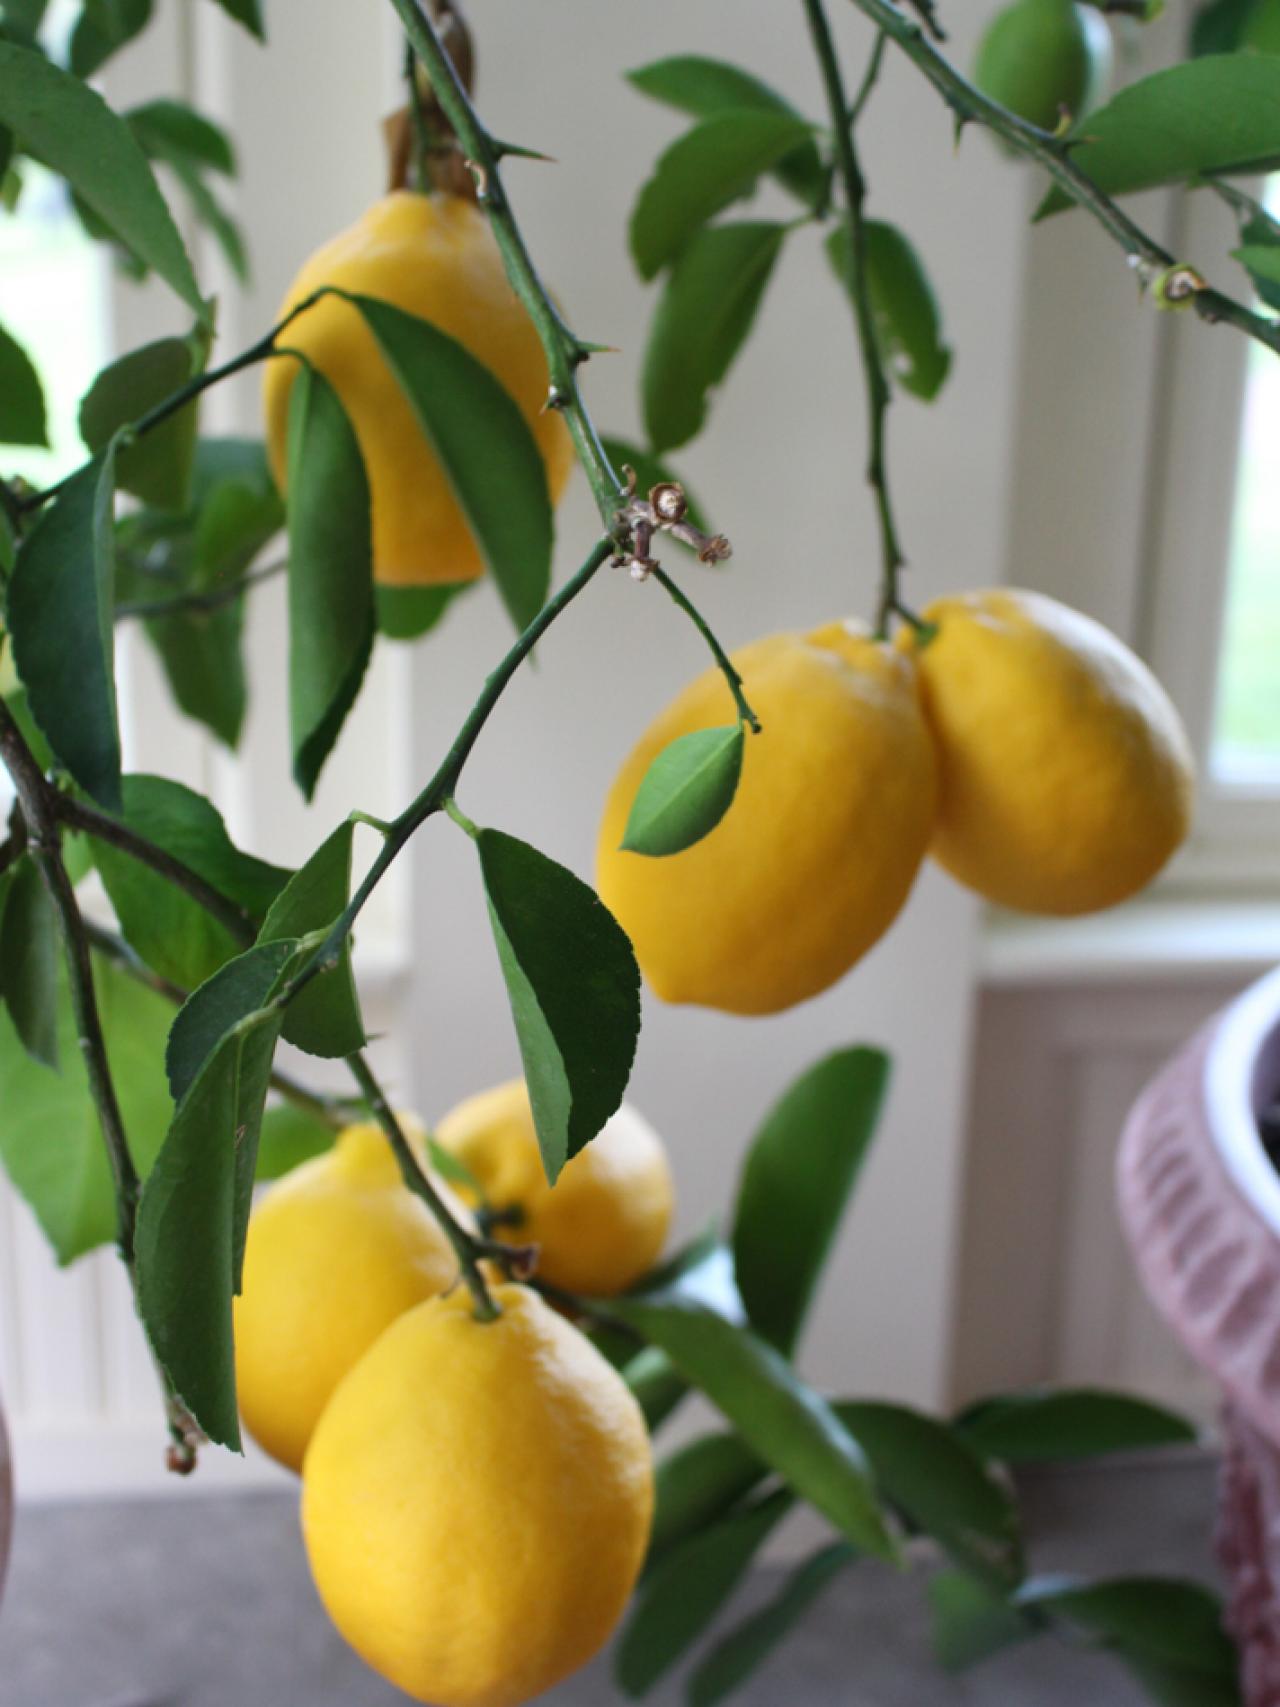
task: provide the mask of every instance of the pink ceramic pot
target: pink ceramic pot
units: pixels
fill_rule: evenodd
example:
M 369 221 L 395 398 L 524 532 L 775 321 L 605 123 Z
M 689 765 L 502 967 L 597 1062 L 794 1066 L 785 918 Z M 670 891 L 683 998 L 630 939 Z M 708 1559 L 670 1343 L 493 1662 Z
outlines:
M 1118 1166 L 1118 1201 L 1142 1282 L 1185 1346 L 1223 1389 L 1226 1446 L 1218 1549 L 1231 1584 L 1231 1624 L 1243 1656 L 1243 1687 L 1248 1707 L 1274 1707 L 1280 1700 L 1280 1178 L 1259 1137 L 1258 1116 L 1280 1093 L 1280 978 L 1280 971 L 1267 976 L 1210 1022 L 1154 1080 L 1132 1110 L 1122 1138 Z

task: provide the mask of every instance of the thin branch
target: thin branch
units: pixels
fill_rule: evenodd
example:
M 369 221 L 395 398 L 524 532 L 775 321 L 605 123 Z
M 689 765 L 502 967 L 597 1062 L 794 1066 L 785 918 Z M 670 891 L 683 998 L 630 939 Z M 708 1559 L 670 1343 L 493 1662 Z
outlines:
M 664 588 L 670 597 L 689 618 L 704 638 L 731 691 L 741 720 L 756 734 L 762 729 L 758 718 L 746 698 L 741 677 L 706 621 L 676 582 L 659 566 L 655 565 L 649 572 Z
M 287 560 L 280 560 L 248 571 L 233 581 L 207 590 L 178 593 L 170 597 L 147 600 L 123 601 L 115 606 L 115 620 L 131 618 L 151 619 L 183 614 L 212 612 L 234 601 L 254 586 L 287 571 Z
M 888 37 L 879 30 L 861 82 L 848 113 L 847 125 L 850 130 L 855 129 L 879 77 L 888 43 Z
M 1130 218 L 1075 163 L 1071 153 L 1073 141 L 1044 131 L 1005 109 L 971 84 L 928 38 L 923 27 L 892 0 L 850 0 L 870 21 L 889 36 L 941 94 L 960 122 L 977 121 L 1003 138 L 1015 151 L 1038 162 L 1073 202 L 1086 209 L 1131 259 L 1145 280 L 1179 265 L 1177 259 Z M 1280 354 L 1280 322 L 1260 315 L 1233 298 L 1207 286 L 1200 286 L 1188 297 L 1198 316 L 1209 324 L 1226 323 Z
M 886 450 L 886 417 L 893 397 L 884 368 L 871 298 L 868 268 L 865 208 L 866 187 L 853 137 L 853 123 L 873 85 L 885 34 L 880 34 L 852 117 L 830 28 L 822 0 L 805 0 L 806 15 L 821 71 L 834 135 L 837 164 L 846 202 L 849 279 L 864 376 L 868 429 L 866 478 L 874 494 L 881 543 L 881 587 L 875 632 L 884 638 L 891 613 L 898 607 L 899 573 L 905 561 L 896 526 L 888 480 Z

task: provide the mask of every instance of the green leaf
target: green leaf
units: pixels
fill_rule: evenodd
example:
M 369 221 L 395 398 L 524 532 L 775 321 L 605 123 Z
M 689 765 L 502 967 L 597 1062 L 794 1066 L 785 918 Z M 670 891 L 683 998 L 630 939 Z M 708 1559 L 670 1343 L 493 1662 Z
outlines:
M 260 41 L 265 42 L 266 38 L 260 0 L 217 0 L 223 11 L 240 24 Z
M 734 1434 L 719 1432 L 695 1438 L 656 1466 L 655 1484 L 656 1498 L 648 1558 L 650 1566 L 675 1546 L 698 1533 L 725 1514 L 757 1486 L 767 1472 L 758 1454 Z
M 403 640 L 415 639 L 436 627 L 457 597 L 476 583 L 459 583 L 425 587 L 405 587 L 377 585 L 375 589 L 376 620 L 378 631 L 388 638 Z
M 1023 1575 L 1021 1536 L 1017 1508 L 1011 1496 L 960 1433 L 950 1425 L 900 1404 L 847 1400 L 834 1405 L 835 1413 L 864 1451 L 882 1494 L 905 1514 L 915 1528 L 932 1537 L 963 1569 L 1005 1590 L 1013 1588 Z
M 1231 251 L 1232 258 L 1239 262 L 1249 274 L 1255 290 L 1260 299 L 1273 309 L 1280 307 L 1280 243 L 1274 239 L 1270 241 L 1251 241 Z
M 625 1364 L 621 1372 L 625 1382 L 639 1404 L 650 1433 L 656 1433 L 689 1393 L 689 1383 L 679 1373 L 665 1353 L 655 1347 L 646 1347 Z
M 1121 1393 L 1087 1389 L 1034 1390 L 997 1396 L 971 1405 L 956 1418 L 956 1425 L 974 1449 L 983 1455 L 1012 1464 L 1067 1460 L 1195 1442 L 1198 1430 L 1188 1420 L 1161 1406 Z
M 811 126 L 788 113 L 731 109 L 702 121 L 662 154 L 650 179 L 642 186 L 630 220 L 630 248 L 641 278 L 650 279 L 675 259 L 694 234 L 720 210 L 752 189 L 759 177 L 810 137 Z
M 291 1104 L 283 1102 L 266 1111 L 261 1124 L 255 1177 L 260 1182 L 279 1178 L 296 1167 L 331 1149 L 337 1134 L 328 1122 Z
M 898 228 L 875 220 L 865 224 L 867 283 L 879 341 L 887 367 L 902 388 L 928 402 L 937 396 L 950 370 L 952 352 L 942 339 L 940 309 L 915 249 Z M 847 222 L 842 222 L 826 239 L 827 255 L 839 281 L 853 295 L 852 265 Z
M 148 153 L 166 157 L 170 151 L 181 152 L 193 162 L 225 175 L 235 175 L 236 165 L 233 143 L 222 128 L 184 102 L 172 99 L 156 99 L 137 106 L 124 113 L 124 117 Z
M 358 441 L 338 395 L 319 372 L 307 365 L 297 375 L 290 395 L 288 436 L 289 652 L 290 713 L 294 777 L 307 800 L 311 798 L 322 767 L 357 696 L 373 646 L 374 620 L 369 487 Z
M 655 756 L 640 785 L 630 811 L 621 848 L 641 855 L 663 856 L 677 853 L 699 842 L 718 824 L 733 803 L 741 773 L 744 737 L 741 724 L 696 731 L 677 738 Z
M 888 1558 L 896 1551 L 884 1524 L 864 1456 L 825 1400 L 805 1385 L 787 1362 L 767 1343 L 700 1305 L 623 1297 L 611 1301 L 610 1311 L 667 1353 L 679 1371 L 721 1411 L 747 1443 L 805 1499 L 832 1522 L 840 1533 L 863 1551 Z
M 126 940 L 148 966 L 183 989 L 195 989 L 244 947 L 244 942 L 183 891 L 123 851 L 91 837 L 95 862 Z M 124 777 L 122 822 L 193 870 L 243 911 L 246 930 L 263 917 L 290 874 L 243 853 L 232 844 L 220 815 L 209 801 L 181 784 L 156 776 L 134 775 Z
M 487 1194 L 483 1185 L 467 1166 L 433 1136 L 428 1135 L 426 1145 L 428 1160 L 432 1169 L 450 1184 L 471 1195 L 471 1200 L 478 1205 L 487 1205 Z
M 191 204 L 196 217 L 213 235 L 235 276 L 243 283 L 249 280 L 249 265 L 244 240 L 239 227 L 219 201 L 187 153 L 164 145 L 153 132 L 148 138 L 150 150 L 156 158 L 163 159 L 180 183 Z
M 728 110 L 752 109 L 784 114 L 802 120 L 802 116 L 785 98 L 749 72 L 723 61 L 696 55 L 668 57 L 627 73 L 628 80 L 642 93 L 695 117 L 706 118 Z M 814 206 L 823 194 L 825 179 L 821 158 L 813 138 L 807 139 L 782 158 L 773 172 L 777 179 L 809 206 Z
M 185 385 L 194 373 L 192 342 L 181 338 L 166 338 L 133 351 L 101 371 L 82 400 L 79 412 L 80 433 L 92 453 L 102 449 L 119 429 L 130 424 Z M 117 486 L 159 509 L 180 511 L 188 502 L 199 411 L 194 401 L 133 444 L 120 449 L 116 461 Z
M 56 1072 L 59 1066 L 57 1013 L 59 946 L 57 914 L 34 859 L 28 856 L 17 865 L 8 884 L 0 927 L 0 992 L 16 1032 L 29 1056 Z
M 156 271 L 206 323 L 208 315 L 182 241 L 142 150 L 126 124 L 91 88 L 32 49 L 0 41 L 0 120 L 43 162 L 67 178 L 85 204 L 106 223 L 138 260 Z
M 114 447 L 110 446 L 71 478 L 51 502 L 23 546 L 8 586 L 7 617 L 16 666 L 28 695 L 31 712 L 57 756 L 75 780 L 107 810 L 119 811 L 121 763 L 115 685 L 112 621 L 114 606 L 114 538 L 112 526 Z
M 1238 49 L 1242 44 L 1244 31 L 1258 0 L 1209 0 L 1208 4 L 1202 5 L 1193 18 L 1189 37 L 1188 52 L 1190 57 L 1228 53 Z
M 26 1054 L 7 1014 L 0 1013 L 0 1156 L 17 1190 L 31 1206 L 60 1263 L 65 1264 L 116 1236 L 113 1186 L 95 1106 L 91 1098 L 65 976 L 59 969 L 58 1043 L 61 1071 L 53 1074 Z M 173 1015 L 170 1004 L 122 971 L 95 957 L 94 984 L 111 1072 L 136 1165 L 145 1174 L 163 1139 L 173 1113 L 163 1066 L 164 1041 Z
M 639 972 L 629 940 L 594 891 L 566 868 L 514 837 L 487 828 L 479 833 L 477 843 L 490 918 L 509 997 L 546 1176 L 553 1185 L 565 1163 L 585 1147 L 619 1106 L 630 1074 L 640 1027 Z
M 151 20 L 153 0 L 81 0 L 81 13 L 71 34 L 69 46 L 69 66 L 77 78 L 90 78 L 120 49 L 142 32 Z
M 1045 1623 L 1012 1605 L 1006 1595 L 992 1588 L 988 1581 L 957 1571 L 942 1571 L 932 1577 L 927 1587 L 933 1622 L 932 1645 L 939 1664 L 948 1671 L 958 1672 L 1040 1632 Z
M 8 39 L 19 41 L 27 45 L 35 45 L 48 9 L 48 0 L 0 0 L 0 25 Z
M 615 1655 L 615 1675 L 622 1690 L 634 1699 L 644 1696 L 706 1630 L 741 1581 L 756 1553 L 794 1503 L 794 1496 L 780 1489 L 743 1512 L 735 1513 L 684 1542 L 657 1567 L 642 1589 L 634 1610 L 619 1639 Z
M 456 340 L 428 322 L 373 297 L 353 296 L 430 445 L 437 455 L 516 628 L 522 631 L 543 606 L 550 585 L 553 521 L 544 461 L 520 408 L 492 373 Z
M 40 377 L 24 349 L 4 328 L 0 326 L 0 441 L 6 444 L 48 446 L 48 437 L 45 402 Z
M 749 333 L 788 228 L 773 222 L 735 222 L 696 231 L 679 255 L 657 305 L 646 345 L 642 381 L 645 428 L 655 449 L 662 450 L 685 443 L 699 432 L 706 418 L 710 391 L 723 380 Z
M 735 1271 L 748 1315 L 756 1330 L 788 1356 L 794 1349 L 823 1266 L 872 1139 L 882 1107 L 889 1076 L 889 1059 L 878 1049 L 855 1047 L 834 1052 L 799 1077 L 769 1114 L 748 1152 L 739 1187 L 733 1234 Z
M 844 1542 L 831 1544 L 811 1555 L 791 1572 L 776 1595 L 762 1608 L 716 1643 L 691 1676 L 686 1697 L 689 1707 L 713 1707 L 740 1687 L 792 1632 L 831 1583 L 858 1555 Z
M 1073 160 L 1104 192 L 1113 196 L 1165 184 L 1183 182 L 1206 173 L 1251 174 L 1280 166 L 1280 59 L 1266 55 L 1228 54 L 1196 59 L 1155 73 L 1121 90 L 1107 105 L 1087 116 L 1081 141 L 1072 151 Z M 1037 220 L 1074 205 L 1064 192 L 1054 187 L 1038 207 Z
M 354 825 L 344 821 L 291 878 L 269 910 L 259 936 L 262 944 L 292 939 L 331 928 L 346 907 L 349 898 Z M 349 937 L 336 957 L 336 965 L 317 974 L 289 1004 L 282 1029 L 285 1040 L 314 1055 L 342 1058 L 364 1047 L 365 1035 L 351 962 Z
M 688 504 L 687 519 L 704 534 L 712 531 L 707 525 L 705 513 L 684 479 L 665 462 L 649 450 L 612 436 L 602 436 L 602 445 L 611 464 L 620 471 L 625 466 L 630 467 L 636 475 L 637 491 L 644 495 L 660 484 L 677 483 L 682 486 Z M 691 551 L 692 547 L 680 540 L 682 550 Z M 720 567 L 718 562 L 707 567 Z
M 736 1282 L 732 1255 L 713 1227 L 667 1261 L 650 1272 L 633 1290 L 633 1297 L 659 1297 L 663 1302 L 677 1299 L 702 1305 L 733 1323 L 746 1324 L 747 1316 Z
M 241 645 L 244 617 L 242 601 L 238 600 L 210 612 L 177 614 L 147 619 L 145 626 L 148 638 L 162 662 L 176 704 L 187 715 L 206 726 L 233 751 L 238 745 L 247 706 L 247 692 Z
M 281 1016 L 259 1012 L 270 997 L 295 944 L 257 945 L 221 971 L 181 1009 L 169 1042 L 169 1069 L 180 1098 L 170 1131 L 143 1190 L 138 1211 L 135 1250 L 138 1307 L 154 1351 L 180 1398 L 212 1441 L 239 1449 L 240 1439 L 235 1393 L 232 1297 L 239 1287 L 259 1132 Z
M 1104 1644 L 1156 1667 L 1190 1671 L 1233 1684 L 1238 1662 L 1234 1647 L 1223 1628 L 1221 1603 L 1201 1584 L 1169 1578 L 1134 1576 L 1090 1583 L 1063 1577 L 1035 1578 L 1023 1585 L 1014 1598 L 1018 1607 L 1052 1614 Z

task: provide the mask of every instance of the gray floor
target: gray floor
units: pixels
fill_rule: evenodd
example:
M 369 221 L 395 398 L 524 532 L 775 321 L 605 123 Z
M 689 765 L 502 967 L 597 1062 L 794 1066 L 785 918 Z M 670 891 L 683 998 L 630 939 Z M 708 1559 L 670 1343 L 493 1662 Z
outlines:
M 309 1585 L 292 1500 L 273 1494 L 188 1501 L 28 1508 L 21 1512 L 11 1573 L 0 1617 L 0 1704 L 4 1707 L 391 1707 L 405 1699 L 366 1671 L 329 1628 Z M 845 1574 L 799 1636 L 735 1699 L 745 1707 L 954 1707 L 1135 1707 L 1145 1699 L 1109 1661 L 1047 1642 L 998 1657 L 961 1680 L 940 1676 L 929 1658 L 920 1583 L 865 1565 Z M 1214 1498 L 1213 1467 L 1199 1456 L 1179 1454 L 1161 1461 L 1039 1473 L 1024 1485 L 1035 1567 L 1111 1574 L 1139 1569 L 1211 1577 L 1208 1539 Z M 604 1660 L 544 1699 L 550 1707 L 609 1707 L 618 1700 Z M 770 1590 L 764 1571 L 732 1605 L 735 1621 Z M 678 1679 L 649 1697 L 656 1707 L 673 1707 L 683 1698 Z

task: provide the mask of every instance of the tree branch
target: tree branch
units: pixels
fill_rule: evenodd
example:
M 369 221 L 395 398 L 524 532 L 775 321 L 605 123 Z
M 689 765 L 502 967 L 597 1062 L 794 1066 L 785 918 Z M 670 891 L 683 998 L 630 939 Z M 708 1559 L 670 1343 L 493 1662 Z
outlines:
M 177 593 L 169 597 L 150 600 L 122 601 L 115 606 L 115 620 L 130 618 L 152 619 L 191 613 L 209 613 L 231 603 L 254 586 L 287 571 L 287 561 L 281 560 L 250 570 L 231 582 L 205 590 Z

